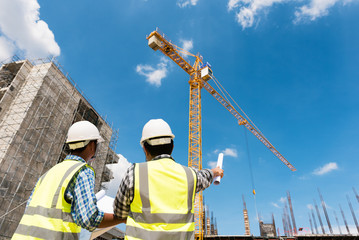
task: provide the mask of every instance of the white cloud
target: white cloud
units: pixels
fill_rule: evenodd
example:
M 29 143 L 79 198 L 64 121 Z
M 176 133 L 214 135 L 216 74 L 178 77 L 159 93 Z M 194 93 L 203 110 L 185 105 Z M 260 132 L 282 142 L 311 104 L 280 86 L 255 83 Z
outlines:
M 309 210 L 314 209 L 313 205 L 311 204 L 307 204 L 307 207 Z
M 53 32 L 49 28 L 46 22 L 40 19 L 39 14 L 40 6 L 36 0 L 0 0 L 0 30 L 2 37 L 1 48 L 5 48 L 8 49 L 6 54 L 2 53 L 5 55 L 13 54 L 17 51 L 23 52 L 28 58 L 37 58 L 46 57 L 50 55 L 57 56 L 60 54 L 60 49 L 55 40 Z
M 233 9 L 238 7 L 238 2 L 239 4 L 240 0 L 229 0 L 227 6 L 229 11 Z
M 154 67 L 150 65 L 145 64 L 145 65 L 140 64 L 136 66 L 136 72 L 146 77 L 146 81 L 152 85 L 154 85 L 158 87 L 162 85 L 161 84 L 162 79 L 166 77 L 168 72 L 167 68 L 168 64 L 168 60 L 164 57 L 161 57 L 161 59 L 159 63 Z
M 217 149 L 212 152 L 215 154 L 223 153 L 224 156 L 236 157 L 234 158 L 238 157 L 238 153 L 236 149 L 232 148 L 226 148 L 223 150 Z
M 181 39 L 180 42 L 182 42 L 182 49 L 184 49 L 186 51 L 190 52 L 193 48 L 193 40 L 187 40 Z
M 333 207 L 332 207 L 325 202 L 324 203 L 327 209 L 333 209 Z
M 217 154 L 222 153 L 223 153 L 224 156 L 227 156 L 236 158 L 238 155 L 237 150 L 233 148 L 225 148 L 227 149 L 222 150 L 224 151 L 217 149 L 212 152 L 217 155 Z M 208 165 L 210 168 L 215 168 L 217 165 L 217 161 L 210 161 L 209 160 Z M 224 162 L 226 161 L 225 159 Z
M 15 52 L 15 47 L 13 43 L 9 40 L 6 38 L 2 36 L 0 36 L 0 62 L 13 56 L 14 50 Z
M 270 8 L 273 4 L 275 4 L 285 2 L 289 0 L 229 0 L 228 4 L 227 5 L 229 11 L 236 9 L 239 9 L 236 14 L 236 18 L 237 22 L 241 25 L 243 29 L 250 27 L 252 27 L 255 21 L 255 18 L 266 9 Z
M 180 39 L 180 41 L 182 44 L 181 48 L 185 51 L 190 52 L 193 48 L 193 40 L 190 40 Z M 183 58 L 187 58 L 188 56 L 189 55 L 180 53 Z
M 238 156 L 237 151 L 236 149 L 232 148 L 226 148 L 223 152 L 224 156 L 238 157 L 236 156 Z
M 256 23 L 258 23 L 262 14 L 265 14 L 271 8 L 276 4 L 282 4 L 289 3 L 292 5 L 296 5 L 294 12 L 294 23 L 298 23 L 304 20 L 308 20 L 312 21 L 329 13 L 329 9 L 335 5 L 341 3 L 345 5 L 353 1 L 354 0 L 308 0 L 306 1 L 300 0 L 239 0 L 228 0 L 227 7 L 229 11 L 235 11 L 236 21 L 241 25 L 243 29 L 251 27 Z M 304 6 L 302 2 L 306 2 Z
M 178 0 L 177 3 L 177 5 L 181 8 L 183 8 L 191 5 L 193 6 L 197 5 L 198 0 Z
M 312 21 L 320 17 L 328 15 L 329 11 L 327 10 L 332 7 L 337 3 L 341 2 L 344 4 L 348 3 L 352 0 L 311 0 L 308 4 L 301 7 L 295 13 L 296 18 L 294 22 L 297 23 L 302 20 L 304 19 L 308 19 Z
M 277 208 L 281 208 L 280 207 L 277 203 L 273 203 L 272 201 L 271 205 Z
M 282 203 L 285 203 L 287 200 L 287 198 L 285 197 L 281 197 L 279 201 Z
M 338 168 L 337 163 L 333 162 L 332 162 L 325 164 L 325 165 L 314 170 L 313 173 L 315 175 L 323 175 L 330 172 L 334 170 L 337 170 Z

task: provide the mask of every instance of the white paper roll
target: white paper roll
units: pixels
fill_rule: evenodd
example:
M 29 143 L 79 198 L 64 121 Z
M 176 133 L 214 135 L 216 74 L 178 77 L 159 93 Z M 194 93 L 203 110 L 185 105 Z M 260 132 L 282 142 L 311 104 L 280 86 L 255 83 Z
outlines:
M 98 201 L 100 201 L 105 195 L 105 191 L 104 190 L 100 190 L 100 191 L 96 193 L 97 202 Z
M 97 203 L 97 207 L 102 211 L 108 213 L 113 213 L 113 206 L 114 198 L 107 196 L 105 190 L 102 190 L 97 193 L 96 192 Z
M 217 167 L 221 168 L 222 170 L 223 160 L 223 153 L 219 153 L 217 163 Z M 214 185 L 219 185 L 220 183 L 221 178 L 220 176 L 216 176 L 214 180 L 214 184 L 213 182 Z

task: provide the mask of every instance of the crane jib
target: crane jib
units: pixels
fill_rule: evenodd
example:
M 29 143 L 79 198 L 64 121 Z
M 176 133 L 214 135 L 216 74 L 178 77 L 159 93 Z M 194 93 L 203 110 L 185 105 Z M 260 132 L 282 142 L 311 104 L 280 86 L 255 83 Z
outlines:
M 243 116 L 229 103 L 206 81 L 202 81 L 202 83 L 205 89 L 213 96 L 240 122 L 246 122 L 245 127 L 249 130 L 276 156 L 289 168 L 293 171 L 297 170 L 281 155 L 267 139 L 256 130 L 253 126 L 249 124 Z

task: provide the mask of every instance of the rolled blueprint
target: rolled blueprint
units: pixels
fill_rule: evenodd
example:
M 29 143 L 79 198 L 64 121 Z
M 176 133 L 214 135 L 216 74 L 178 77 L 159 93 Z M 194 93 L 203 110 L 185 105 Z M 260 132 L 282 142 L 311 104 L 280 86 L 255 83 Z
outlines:
M 100 201 L 105 195 L 105 191 L 104 190 L 100 190 L 100 191 L 96 193 L 97 202 L 98 201 Z
M 223 160 L 223 153 L 219 153 L 217 163 L 217 167 L 221 168 L 222 170 Z M 220 176 L 216 176 L 214 180 L 214 185 L 219 185 L 220 183 L 221 178 Z
M 97 203 L 97 207 L 102 211 L 108 213 L 113 213 L 113 208 L 114 198 L 111 197 L 105 194 L 107 193 L 103 190 L 102 190 L 97 193 L 96 192 Z

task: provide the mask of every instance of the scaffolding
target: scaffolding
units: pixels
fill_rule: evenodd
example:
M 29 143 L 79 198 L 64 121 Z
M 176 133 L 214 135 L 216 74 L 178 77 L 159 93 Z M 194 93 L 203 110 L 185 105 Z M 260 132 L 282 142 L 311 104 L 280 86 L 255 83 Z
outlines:
M 244 195 L 242 195 L 243 205 L 243 215 L 244 219 L 245 233 L 246 236 L 250 236 L 251 235 L 250 232 L 250 226 L 249 222 L 248 211 L 246 205 L 245 198 L 244 200 Z
M 69 151 L 66 147 L 65 141 L 68 129 L 74 121 L 87 120 L 92 122 L 98 127 L 105 142 L 100 146 L 97 158 L 91 165 L 96 171 L 96 192 L 101 188 L 101 181 L 112 178 L 105 164 L 109 162 L 108 156 L 112 156 L 111 163 L 118 161 L 118 157 L 110 147 L 110 142 L 112 147 L 116 145 L 117 138 L 112 139 L 113 133 L 112 128 L 97 113 L 68 75 L 63 73 L 59 65 L 52 60 L 45 59 L 31 62 L 26 60 L 3 65 L 0 70 L 0 86 L 2 91 L 0 97 L 0 239 L 9 239 L 15 230 L 24 211 L 25 204 L 38 178 L 55 164 L 62 161 Z

